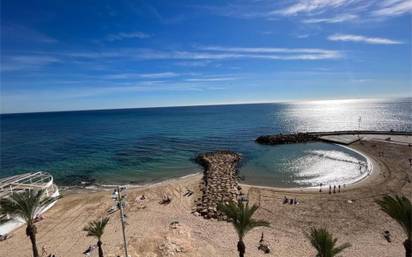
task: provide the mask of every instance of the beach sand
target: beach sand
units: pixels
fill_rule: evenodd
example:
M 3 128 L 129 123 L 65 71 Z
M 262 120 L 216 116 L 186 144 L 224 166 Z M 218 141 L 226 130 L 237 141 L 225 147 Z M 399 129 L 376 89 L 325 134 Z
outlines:
M 338 238 L 338 243 L 350 242 L 352 246 L 340 255 L 344 257 L 400 257 L 405 255 L 402 242 L 406 239 L 400 227 L 380 210 L 374 201 L 386 194 L 401 194 L 412 197 L 411 170 L 408 159 L 412 156 L 412 150 L 406 145 L 375 141 L 355 142 L 351 147 L 369 156 L 374 165 L 374 171 L 371 176 L 353 185 L 344 188 L 343 192 L 329 195 L 326 186 L 321 194 L 316 190 L 289 190 L 242 185 L 242 191 L 247 194 L 251 202 L 261 204 L 255 218 L 268 220 L 271 224 L 271 228 L 258 228 L 251 231 L 245 238 L 246 248 L 246 256 L 268 256 L 289 257 L 314 256 L 315 252 L 303 233 L 313 226 L 324 226 Z M 127 190 L 128 204 L 126 208 L 127 220 L 127 233 L 129 254 L 133 257 L 178 256 L 238 256 L 236 248 L 237 236 L 230 223 L 204 219 L 191 214 L 195 198 L 200 197 L 199 186 L 201 173 L 192 176 Z M 38 223 L 38 246 L 41 254 L 42 248 L 58 257 L 80 257 L 88 246 L 95 243 L 95 239 L 86 236 L 82 229 L 89 221 L 104 215 L 107 209 L 113 205 L 111 190 L 73 190 L 64 192 L 64 197 L 49 211 L 44 215 L 45 219 Z M 102 239 L 105 255 L 110 257 L 123 256 L 121 228 L 118 211 L 112 215 Z M 27 257 L 31 256 L 31 246 L 23 227 L 13 233 L 12 238 L 0 243 L 0 256 Z M 264 254 L 256 249 L 262 232 L 271 249 L 271 254 Z M 299 200 L 299 205 L 282 205 L 283 196 Z M 158 204 L 165 192 L 173 198 L 169 205 Z M 383 230 L 390 230 L 393 242 L 389 243 L 382 236 Z M 187 189 L 193 190 L 194 194 L 190 197 L 183 196 Z M 143 194 L 147 197 L 142 203 L 134 200 Z M 180 222 L 173 229 L 169 224 L 174 221 Z M 384 157 L 379 157 L 380 151 L 384 151 Z M 92 256 L 98 256 L 96 250 Z M 142 204 L 147 208 L 141 210 Z

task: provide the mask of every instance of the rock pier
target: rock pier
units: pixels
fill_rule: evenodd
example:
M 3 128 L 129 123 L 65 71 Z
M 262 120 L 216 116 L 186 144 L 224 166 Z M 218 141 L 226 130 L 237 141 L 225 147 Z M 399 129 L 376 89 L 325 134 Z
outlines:
M 222 213 L 217 210 L 218 203 L 233 201 L 237 202 L 238 198 L 241 193 L 241 189 L 238 183 L 238 164 L 240 160 L 240 155 L 236 153 L 228 151 L 217 151 L 208 153 L 200 154 L 196 159 L 197 162 L 205 168 L 204 173 L 203 180 L 201 184 L 201 190 L 202 194 L 201 198 L 198 198 L 193 209 L 193 213 L 196 215 L 200 215 L 208 219 L 215 218 L 213 219 L 224 220 L 227 218 Z
M 266 135 L 258 137 L 255 141 L 258 143 L 271 145 L 284 144 L 301 143 L 317 141 L 325 141 L 329 142 L 334 140 L 329 140 L 326 136 L 358 135 L 386 135 L 411 136 L 412 132 L 400 131 L 381 131 L 359 130 L 348 130 L 344 131 L 340 131 L 320 132 L 304 132 L 288 134 Z M 343 143 L 341 142 L 334 142 L 337 143 Z
M 267 144 L 271 145 L 278 144 L 284 144 L 299 143 L 317 141 L 319 140 L 319 136 L 317 135 L 312 134 L 308 133 L 294 133 L 296 134 L 292 134 L 282 135 L 283 134 L 275 135 L 271 135 L 261 136 L 256 139 L 256 142 L 262 144 Z

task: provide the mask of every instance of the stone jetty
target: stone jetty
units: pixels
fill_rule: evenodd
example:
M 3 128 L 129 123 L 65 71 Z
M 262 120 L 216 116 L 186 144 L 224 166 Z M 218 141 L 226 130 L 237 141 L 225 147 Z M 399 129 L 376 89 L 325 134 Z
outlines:
M 281 134 L 275 135 L 269 135 L 261 136 L 256 139 L 256 142 L 262 144 L 267 144 L 271 145 L 278 144 L 282 144 L 301 143 L 315 141 L 319 141 L 319 136 L 317 135 L 312 134 L 308 133 L 296 133 L 294 134 L 289 134 L 285 135 Z
M 324 137 L 330 136 L 349 135 L 390 135 L 411 136 L 412 132 L 398 131 L 381 131 L 359 130 L 348 130 L 344 131 L 340 131 L 320 132 L 304 132 L 288 134 L 284 134 L 270 135 L 259 136 L 255 141 L 258 143 L 271 145 L 284 144 L 301 143 L 317 141 L 334 141 Z M 337 143 L 343 143 L 341 142 L 334 142 Z
M 196 200 L 195 205 L 192 212 L 196 215 L 202 216 L 207 219 L 212 219 L 225 220 L 226 218 L 222 213 L 217 210 L 218 203 L 233 201 L 237 202 L 238 198 L 241 193 L 241 189 L 238 183 L 238 166 L 240 159 L 240 155 L 236 153 L 228 151 L 217 151 L 208 153 L 200 154 L 196 159 L 197 162 L 204 167 L 204 174 L 202 182 L 200 186 L 201 188 L 202 196 Z

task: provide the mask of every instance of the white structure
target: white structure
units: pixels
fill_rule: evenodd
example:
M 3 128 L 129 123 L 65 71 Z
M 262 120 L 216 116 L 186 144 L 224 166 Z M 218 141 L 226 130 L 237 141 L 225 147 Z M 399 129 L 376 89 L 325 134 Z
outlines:
M 31 173 L 27 173 L 0 179 L 0 199 L 8 197 L 12 194 L 20 192 L 26 190 L 34 190 L 45 189 L 45 196 L 55 197 L 59 196 L 59 191 L 57 186 L 53 182 L 53 177 L 49 173 L 43 172 L 35 172 Z M 12 217 L 8 215 L 6 216 L 0 217 L 0 235 L 5 235 L 11 232 L 21 226 L 25 224 L 25 221 L 17 217 Z M 36 215 L 40 215 L 52 207 L 56 202 L 52 202 L 52 203 L 45 207 L 41 209 L 37 210 Z

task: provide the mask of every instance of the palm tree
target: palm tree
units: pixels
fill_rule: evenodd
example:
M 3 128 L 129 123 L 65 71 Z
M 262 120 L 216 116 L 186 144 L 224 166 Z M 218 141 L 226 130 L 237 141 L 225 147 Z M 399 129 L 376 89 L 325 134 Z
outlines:
M 243 241 L 243 239 L 247 232 L 256 227 L 260 227 L 261 226 L 266 227 L 270 226 L 269 222 L 262 220 L 258 220 L 252 219 L 253 215 L 258 208 L 258 205 L 253 205 L 250 209 L 247 202 L 246 206 L 241 202 L 237 204 L 232 202 L 225 204 L 219 204 L 218 210 L 225 214 L 229 219 L 233 225 L 238 235 L 239 240 L 237 246 L 238 251 L 240 257 L 244 257 L 246 247 Z
M 96 238 L 98 240 L 97 243 L 99 253 L 99 257 L 104 257 L 101 238 L 104 232 L 105 227 L 107 224 L 109 220 L 108 216 L 94 221 L 91 221 L 88 225 L 83 228 L 84 229 L 82 230 L 87 232 L 87 236 L 91 236 Z
M 37 229 L 33 222 L 40 211 L 50 204 L 58 199 L 60 197 L 53 197 L 45 196 L 45 190 L 24 190 L 26 191 L 11 194 L 8 198 L 2 198 L 0 201 L 0 215 L 7 215 L 21 219 L 25 221 L 27 226 L 26 229 L 26 236 L 30 237 L 32 245 L 33 257 L 39 257 L 39 255 L 36 243 L 36 237 Z
M 316 249 L 318 253 L 317 253 L 316 257 L 332 257 L 337 256 L 337 254 L 341 252 L 345 249 L 351 246 L 348 242 L 339 246 L 336 246 L 337 241 L 338 239 L 337 238 L 333 238 L 332 234 L 328 232 L 325 228 L 311 228 L 310 233 L 305 233 L 306 237 L 309 239 L 313 247 Z
M 380 200 L 376 200 L 376 203 L 380 206 L 382 211 L 383 211 L 399 223 L 399 224 L 403 229 L 406 234 L 407 238 L 403 243 L 405 250 L 405 257 L 412 257 L 412 205 L 409 199 L 404 196 L 396 196 L 394 197 L 386 195 Z

